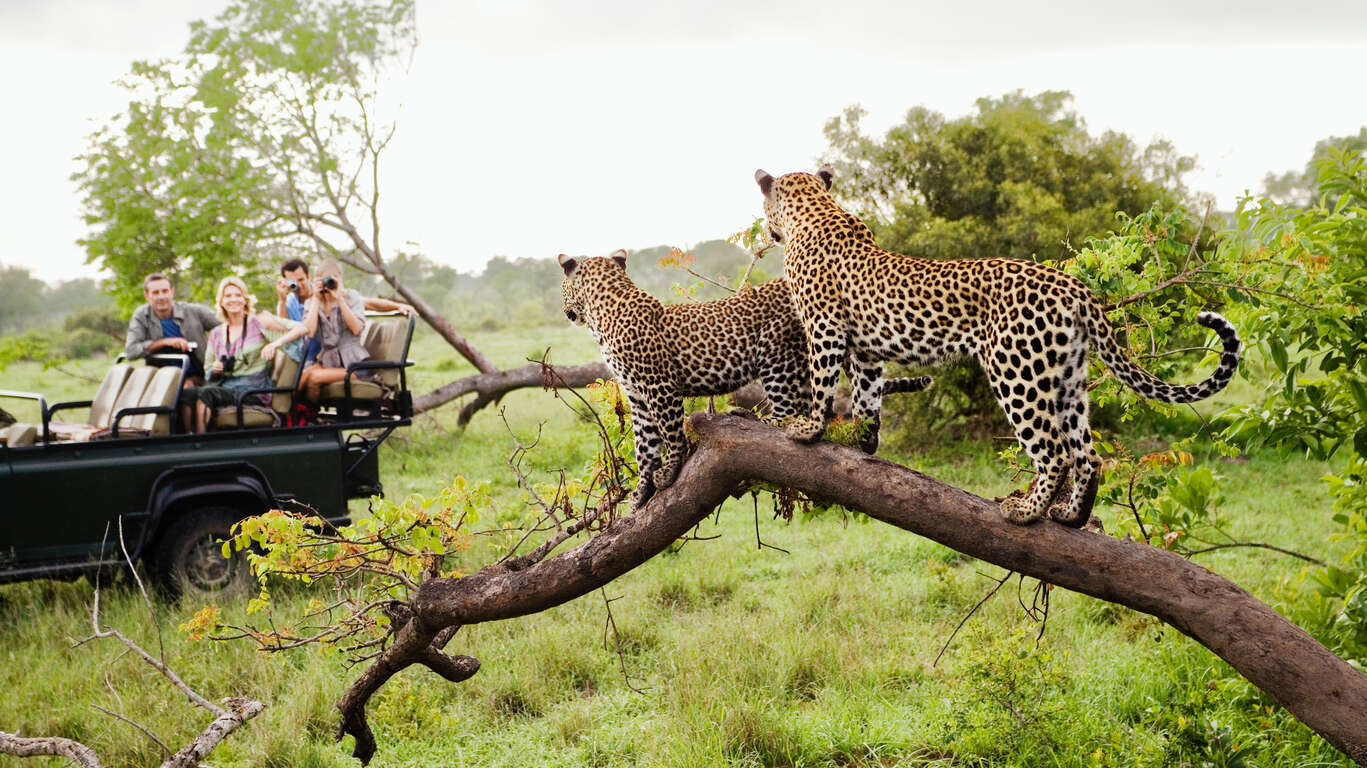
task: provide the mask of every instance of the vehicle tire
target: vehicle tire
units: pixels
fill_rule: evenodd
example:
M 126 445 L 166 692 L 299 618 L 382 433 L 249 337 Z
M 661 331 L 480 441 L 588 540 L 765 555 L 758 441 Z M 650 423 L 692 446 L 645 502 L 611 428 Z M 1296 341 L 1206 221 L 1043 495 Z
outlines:
M 194 509 L 178 517 L 161 538 L 155 554 L 154 565 L 158 580 L 169 596 L 196 599 L 220 599 L 245 594 L 253 583 L 247 558 L 239 552 L 229 559 L 222 556 L 222 543 L 229 535 L 232 524 L 250 515 L 243 510 L 229 506 L 206 506 Z

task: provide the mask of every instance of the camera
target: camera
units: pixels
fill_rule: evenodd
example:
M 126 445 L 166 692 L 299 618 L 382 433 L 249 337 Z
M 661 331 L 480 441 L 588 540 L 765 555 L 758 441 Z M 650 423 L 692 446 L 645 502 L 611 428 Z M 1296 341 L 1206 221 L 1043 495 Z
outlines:
M 219 360 L 223 367 L 221 375 L 226 376 L 231 374 L 235 366 L 235 357 L 231 355 L 222 355 Z
M 296 280 L 291 280 L 287 282 L 287 287 L 290 292 L 297 292 L 299 288 L 299 284 Z
M 336 289 L 338 284 L 336 278 L 331 276 L 327 276 L 322 279 L 322 289 L 330 291 Z

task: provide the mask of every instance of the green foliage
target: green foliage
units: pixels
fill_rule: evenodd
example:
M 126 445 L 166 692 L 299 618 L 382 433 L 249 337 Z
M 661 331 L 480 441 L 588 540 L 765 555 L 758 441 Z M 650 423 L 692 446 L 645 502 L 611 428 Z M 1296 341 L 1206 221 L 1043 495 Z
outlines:
M 1180 177 L 1194 166 L 1193 158 L 1176 156 L 1165 142 L 1141 151 L 1127 136 L 1109 131 L 1096 138 L 1086 131 L 1085 122 L 1070 108 L 1071 94 L 1051 90 L 1033 96 L 1017 91 L 997 99 L 979 98 L 974 115 L 951 119 L 923 107 L 914 108 L 878 142 L 860 132 L 861 108 L 851 107 L 824 127 L 836 176 L 835 194 L 873 229 L 882 246 L 894 251 L 933 258 L 1006 257 L 1056 261 L 1066 256 L 1066 244 L 1106 235 L 1117 211 L 1137 216 L 1157 202 L 1172 205 L 1183 194 Z
M 1057 660 L 1049 647 L 1036 641 L 1036 633 L 1023 628 L 1008 632 L 977 627 L 956 654 L 961 676 L 955 687 L 946 734 L 947 745 L 953 753 L 987 759 L 993 763 L 1026 752 L 1050 751 L 1054 747 L 1058 729 L 1069 726 L 1063 715 L 1069 678 L 1065 671 L 1066 657 Z
M 1339 196 L 1335 191 L 1322 189 L 1320 171 L 1322 164 L 1332 159 L 1333 151 L 1361 155 L 1367 152 L 1367 127 L 1363 127 L 1356 135 L 1334 136 L 1323 139 L 1316 143 L 1310 159 L 1302 171 L 1287 171 L 1281 174 L 1267 173 L 1263 182 L 1264 195 L 1279 202 L 1302 207 L 1308 207 L 1321 201 L 1329 209 L 1336 207 Z
M 1230 439 L 1304 449 L 1312 456 L 1327 458 L 1341 451 L 1350 454 L 1343 472 L 1325 477 L 1336 498 L 1336 521 L 1343 529 L 1338 535 L 1351 549 L 1338 565 L 1310 571 L 1312 591 L 1337 607 L 1323 613 L 1325 631 L 1340 651 L 1360 660 L 1367 656 L 1367 523 L 1367 494 L 1362 487 L 1367 474 L 1367 318 L 1362 312 L 1367 300 L 1367 156 L 1333 148 L 1316 164 L 1320 205 L 1302 209 L 1266 201 L 1240 207 L 1241 248 L 1258 254 L 1296 276 L 1314 296 L 1314 304 L 1286 302 L 1265 307 L 1254 330 L 1274 367 L 1275 383 L 1266 403 L 1242 409 L 1227 431 Z
M 375 201 L 353 161 L 370 170 L 393 129 L 378 119 L 378 85 L 395 64 L 407 59 L 417 41 L 411 1 L 240 0 L 229 5 L 215 21 L 192 23 L 190 40 L 180 57 L 136 64 L 124 82 L 130 106 L 91 136 L 83 167 L 73 178 L 81 185 L 90 235 L 82 240 L 90 260 L 115 274 L 111 288 L 124 310 L 141 302 L 141 277 L 155 270 L 173 275 L 183 298 L 205 300 L 220 276 L 242 274 L 262 296 L 276 264 L 288 253 L 342 252 L 318 228 L 342 238 L 344 251 L 354 247 L 345 215 L 365 210 L 362 200 Z

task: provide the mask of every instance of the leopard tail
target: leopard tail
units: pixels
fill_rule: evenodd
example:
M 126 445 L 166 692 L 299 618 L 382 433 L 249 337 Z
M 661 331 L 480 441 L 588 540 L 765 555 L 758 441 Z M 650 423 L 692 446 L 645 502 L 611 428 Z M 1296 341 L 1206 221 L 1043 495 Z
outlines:
M 932 377 L 926 376 L 908 377 L 888 378 L 883 381 L 883 395 L 919 392 L 929 388 L 933 383 Z
M 1104 310 L 1094 297 L 1082 305 L 1080 315 L 1090 340 L 1099 357 L 1120 381 L 1145 397 L 1169 403 L 1188 403 L 1205 399 L 1221 391 L 1229 383 L 1237 369 L 1240 358 L 1241 343 L 1235 328 L 1222 316 L 1213 312 L 1201 312 L 1197 318 L 1198 324 L 1215 331 L 1220 337 L 1223 349 L 1218 366 L 1210 376 L 1199 383 L 1188 385 L 1176 385 L 1165 382 L 1139 366 L 1117 342 Z

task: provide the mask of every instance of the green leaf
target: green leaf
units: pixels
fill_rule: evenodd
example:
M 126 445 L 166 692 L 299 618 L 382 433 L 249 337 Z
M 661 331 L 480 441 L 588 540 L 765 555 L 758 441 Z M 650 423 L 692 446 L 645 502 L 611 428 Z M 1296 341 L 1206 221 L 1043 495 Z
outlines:
M 1267 342 L 1274 363 L 1280 371 L 1287 371 L 1288 367 L 1288 357 L 1286 349 L 1281 339 L 1276 336 L 1271 336 Z

